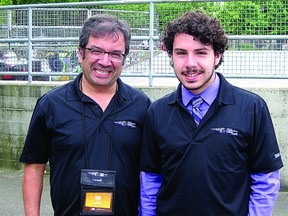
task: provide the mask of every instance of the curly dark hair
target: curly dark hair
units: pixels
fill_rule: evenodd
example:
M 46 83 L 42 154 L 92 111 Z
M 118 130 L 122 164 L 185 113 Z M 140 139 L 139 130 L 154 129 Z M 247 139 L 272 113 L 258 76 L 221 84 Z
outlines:
M 170 57 L 172 56 L 174 39 L 176 34 L 183 33 L 191 35 L 200 40 L 200 42 L 206 45 L 212 45 L 215 54 L 222 54 L 228 49 L 228 39 L 225 34 L 224 30 L 220 25 L 219 21 L 215 18 L 210 17 L 203 12 L 198 10 L 196 11 L 191 11 L 186 13 L 179 18 L 178 18 L 173 21 L 168 23 L 165 28 L 161 40 L 164 47 L 163 47 L 167 52 Z M 219 62 L 215 67 L 216 70 L 223 61 L 223 54 L 222 56 Z

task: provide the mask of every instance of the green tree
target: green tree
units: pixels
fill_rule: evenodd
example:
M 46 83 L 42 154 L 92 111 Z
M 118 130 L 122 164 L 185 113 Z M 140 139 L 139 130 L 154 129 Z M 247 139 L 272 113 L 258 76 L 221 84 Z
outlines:
M 234 35 L 247 35 L 262 34 L 263 30 L 267 28 L 267 21 L 263 19 L 263 15 L 261 7 L 255 2 L 243 2 L 236 1 L 238 2 L 226 2 L 222 5 L 221 9 L 217 11 L 217 17 L 221 22 L 227 34 Z
M 288 1 L 270 0 L 271 1 L 267 1 L 259 2 L 260 7 L 261 7 L 264 19 L 267 21 L 267 27 L 263 33 L 263 34 L 276 35 L 286 35 L 288 32 L 288 11 L 286 6 L 284 5 L 288 5 Z
M 13 1 L 11 0 L 1 0 L 0 5 L 1 6 L 9 5 L 13 5 Z
M 247 1 L 241 0 L 243 1 L 211 2 L 194 2 L 160 3 L 155 4 L 155 21 L 154 26 L 161 32 L 166 23 L 178 17 L 187 11 L 194 9 L 202 10 L 211 15 L 216 17 L 220 20 L 226 31 L 230 35 L 261 35 L 265 34 L 276 35 L 284 35 L 288 34 L 288 8 L 287 10 L 288 0 L 255 0 Z M 112 13 L 122 19 L 128 20 L 127 21 L 133 29 L 149 27 L 149 16 L 150 4 L 120 4 L 96 6 L 90 7 L 94 9 L 102 9 L 111 10 Z M 2 0 L 0 5 L 23 4 L 55 3 L 66 2 L 76 2 L 76 0 Z M 62 26 L 64 20 L 70 19 L 71 16 L 75 16 L 75 14 L 70 15 L 67 11 L 66 17 L 55 17 Z M 44 17 L 41 19 L 48 19 L 52 17 Z M 88 1 L 86 0 L 78 0 L 77 2 Z M 112 12 L 113 9 L 116 12 Z
M 0 25 L 4 25 L 6 24 L 7 16 L 7 11 L 3 10 L 1 11 L 0 12 L 0 19 L 1 17 L 0 21 Z M 13 5 L 12 4 L 12 0 L 1 0 L 0 5 L 1 6 Z
M 54 3 L 58 3 L 73 2 L 78 2 L 80 1 L 72 0 L 11 0 L 13 1 L 13 5 L 31 4 L 39 4 Z

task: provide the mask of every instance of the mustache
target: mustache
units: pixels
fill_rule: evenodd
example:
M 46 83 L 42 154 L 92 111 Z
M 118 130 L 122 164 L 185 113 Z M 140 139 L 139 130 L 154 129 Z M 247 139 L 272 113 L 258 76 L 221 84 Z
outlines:
M 205 71 L 203 69 L 191 68 L 193 69 L 189 69 L 187 70 L 182 72 L 182 74 L 198 73 L 202 73 Z

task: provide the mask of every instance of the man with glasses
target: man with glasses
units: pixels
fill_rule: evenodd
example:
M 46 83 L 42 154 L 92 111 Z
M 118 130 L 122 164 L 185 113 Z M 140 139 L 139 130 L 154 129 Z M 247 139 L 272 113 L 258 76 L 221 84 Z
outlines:
M 129 50 L 131 35 L 130 28 L 126 23 L 108 15 L 97 15 L 89 18 L 84 24 L 79 39 L 79 62 L 82 66 L 83 73 L 79 74 L 75 80 L 43 95 L 37 102 L 31 121 L 25 144 L 20 160 L 24 165 L 23 188 L 23 195 L 25 215 L 40 215 L 40 204 L 45 166 L 48 161 L 50 166 L 51 199 L 55 215 L 65 215 L 69 216 L 78 215 L 137 215 L 139 199 L 139 158 L 143 124 L 146 111 L 150 104 L 150 99 L 143 93 L 123 83 L 119 77 Z

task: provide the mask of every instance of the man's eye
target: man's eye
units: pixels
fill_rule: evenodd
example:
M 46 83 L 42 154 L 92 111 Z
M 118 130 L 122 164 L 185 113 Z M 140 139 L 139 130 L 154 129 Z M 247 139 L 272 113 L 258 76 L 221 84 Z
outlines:
M 176 55 L 186 55 L 186 52 L 176 52 Z
M 204 52 L 200 51 L 202 52 L 197 52 L 198 55 L 206 55 L 206 52 Z
M 122 57 L 121 54 L 117 53 L 110 53 L 110 56 L 113 58 L 121 58 Z
M 91 54 L 92 53 L 96 55 L 101 55 L 102 53 L 102 51 L 96 50 L 91 50 Z

